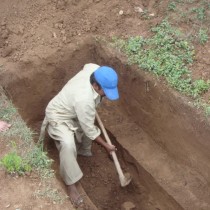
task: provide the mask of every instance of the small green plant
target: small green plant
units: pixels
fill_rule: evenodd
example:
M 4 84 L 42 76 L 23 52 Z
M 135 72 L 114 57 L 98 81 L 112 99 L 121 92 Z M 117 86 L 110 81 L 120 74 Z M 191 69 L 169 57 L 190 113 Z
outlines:
M 205 82 L 204 80 L 200 79 L 199 80 L 195 80 L 192 85 L 193 85 L 192 92 L 193 97 L 195 97 L 195 98 L 200 95 L 200 94 L 205 92 L 209 89 L 210 85 L 210 81 Z
M 187 0 L 188 3 L 194 3 L 195 0 Z
M 209 117 L 210 115 L 210 103 L 209 105 L 210 100 L 207 101 L 201 98 L 196 98 L 198 99 L 194 100 L 193 104 L 197 109 L 201 109 L 203 110 L 206 117 Z
M 16 173 L 20 175 L 24 174 L 26 172 L 30 172 L 32 170 L 31 166 L 20 157 L 17 153 L 13 151 L 13 152 L 7 154 L 0 160 L 0 164 L 4 167 L 9 174 L 13 174 Z
M 16 149 L 17 147 L 15 142 L 11 141 L 12 152 L 9 153 L 4 156 L 0 161 L 0 165 L 2 165 L 6 170 L 9 174 L 13 174 L 15 173 L 21 175 L 25 173 L 26 172 L 30 172 L 32 170 L 31 166 L 28 162 L 20 156 L 18 155 Z
M 9 102 L 7 107 L 1 109 L 0 112 L 0 119 L 4 120 L 9 121 L 13 115 L 17 112 L 15 108 L 14 107 L 11 102 Z
M 32 167 L 39 170 L 40 169 L 50 168 L 52 163 L 52 160 L 48 158 L 47 153 L 43 151 L 42 145 L 40 146 L 34 146 L 34 148 L 27 154 L 26 159 L 28 159 Z
M 210 116 L 210 105 L 207 105 L 205 108 L 205 113 L 207 117 Z
M 172 3 L 171 1 L 168 5 L 168 10 L 171 11 L 175 11 L 176 9 L 176 3 L 172 1 Z
M 200 28 L 198 35 L 199 42 L 202 44 L 205 44 L 208 40 L 209 36 L 208 38 L 208 31 L 209 30 L 205 29 Z
M 192 12 L 195 12 L 197 15 L 197 19 L 201 21 L 205 20 L 206 16 L 206 12 L 204 7 L 200 7 L 198 8 L 194 8 L 193 7 Z

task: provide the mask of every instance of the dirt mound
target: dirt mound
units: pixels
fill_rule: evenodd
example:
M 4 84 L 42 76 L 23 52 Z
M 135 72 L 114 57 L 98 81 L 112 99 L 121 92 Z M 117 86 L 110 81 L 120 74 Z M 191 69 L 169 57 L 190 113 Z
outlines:
M 85 35 L 93 34 L 104 35 L 109 37 L 117 35 L 126 37 L 127 36 L 143 34 L 147 33 L 149 27 L 161 20 L 162 12 L 167 4 L 165 0 L 160 3 L 152 1 L 120 1 L 118 0 L 109 2 L 101 0 L 75 1 L 76 0 L 39 0 L 35 2 L 31 2 L 27 0 L 12 2 L 12 3 L 5 0 L 1 1 L 1 11 L 0 16 L 1 20 L 0 43 L 1 53 L 3 57 L 10 56 L 10 60 L 15 61 L 21 60 L 24 56 L 29 57 L 37 56 L 42 58 L 51 53 L 55 49 L 61 49 L 67 44 L 72 42 L 75 37 L 81 37 Z M 143 15 L 145 11 L 154 14 L 149 20 L 145 19 Z

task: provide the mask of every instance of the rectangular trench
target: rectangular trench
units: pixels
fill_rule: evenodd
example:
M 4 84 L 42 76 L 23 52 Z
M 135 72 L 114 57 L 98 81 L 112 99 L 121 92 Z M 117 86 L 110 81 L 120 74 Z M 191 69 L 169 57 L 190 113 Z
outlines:
M 44 60 L 24 61 L 19 65 L 15 74 L 5 73 L 1 79 L 5 89 L 25 121 L 37 131 L 44 116 L 44 111 L 47 104 L 54 95 L 63 87 L 66 82 L 80 70 L 87 63 L 96 63 L 100 65 L 109 65 L 115 68 L 119 75 L 119 81 L 120 101 L 114 104 L 107 102 L 101 107 L 99 111 L 107 129 L 114 135 L 117 140 L 116 144 L 122 147 L 122 158 L 126 163 L 126 167 L 138 175 L 134 175 L 135 186 L 140 185 L 143 190 L 139 194 L 148 194 L 144 197 L 139 195 L 139 199 L 145 199 L 147 204 L 140 202 L 136 205 L 136 209 L 153 210 L 175 210 L 182 209 L 197 210 L 201 209 L 206 210 L 210 210 L 210 203 L 209 198 L 210 192 L 209 188 L 210 174 L 210 144 L 209 139 L 210 129 L 208 121 L 200 114 L 190 106 L 189 102 L 148 74 L 143 72 L 136 67 L 127 65 L 125 58 L 106 46 L 88 38 L 82 41 L 78 41 Z M 154 205 L 149 205 L 152 201 Z

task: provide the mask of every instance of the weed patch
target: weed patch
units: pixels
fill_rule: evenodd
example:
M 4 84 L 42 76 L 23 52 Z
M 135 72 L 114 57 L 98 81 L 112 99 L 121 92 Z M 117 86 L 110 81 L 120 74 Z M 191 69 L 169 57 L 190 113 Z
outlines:
M 196 13 L 197 17 L 197 19 L 201 21 L 205 20 L 206 16 L 206 11 L 204 7 L 197 7 L 199 8 L 194 8 L 193 7 L 192 12 Z
M 59 204 L 63 203 L 63 201 L 68 197 L 66 196 L 62 196 L 60 192 L 56 189 L 49 185 L 45 186 L 44 185 L 43 189 L 41 189 L 37 190 L 34 194 L 35 197 L 40 198 L 46 198 L 51 200 L 55 204 Z
M 38 174 L 45 189 L 36 191 L 36 196 L 41 197 L 46 197 L 55 203 L 61 203 L 64 201 L 65 197 L 55 189 L 48 186 L 50 184 L 46 184 L 51 180 L 49 178 L 54 178 L 54 172 L 51 168 L 52 160 L 47 156 L 47 152 L 43 151 L 43 144 L 36 145 L 33 140 L 34 132 L 27 126 L 18 113 L 18 110 L 13 106 L 12 102 L 8 100 L 4 91 L 0 86 L 0 119 L 7 121 L 12 124 L 11 128 L 5 132 L 1 132 L 0 135 L 7 143 L 10 149 L 9 149 L 8 153 L 3 156 L 0 160 L 0 166 L 4 168 L 7 173 L 14 175 L 23 175 L 28 172 L 33 172 Z
M 22 175 L 26 172 L 30 172 L 32 170 L 31 166 L 27 162 L 23 160 L 23 158 L 19 156 L 16 152 L 11 152 L 7 154 L 0 160 L 0 165 L 2 165 L 6 170 L 9 174 L 15 174 Z
M 176 2 L 173 1 L 169 3 L 168 6 L 168 10 L 171 11 L 175 11 L 176 9 Z
M 198 39 L 200 43 L 204 45 L 208 40 L 209 36 L 208 38 L 208 30 L 206 29 L 200 28 L 198 35 Z
M 210 25 L 209 26 L 210 20 L 210 11 L 209 13 L 210 4 L 208 0 L 199 1 L 191 0 L 170 0 L 168 4 L 167 10 L 166 15 L 167 13 L 167 19 L 172 23 L 178 26 L 183 23 L 186 27 L 182 27 L 182 30 L 186 30 L 186 36 L 192 35 L 191 36 L 190 38 L 193 38 L 193 41 L 198 41 L 202 44 L 206 43 L 208 39 L 208 31 L 205 29 L 208 29 Z
M 161 24 L 156 27 L 152 28 L 153 36 L 149 38 L 145 38 L 140 36 L 130 38 L 125 40 L 114 38 L 115 45 L 119 47 L 122 51 L 127 54 L 129 63 L 134 64 L 138 64 L 139 67 L 145 70 L 152 72 L 158 76 L 163 76 L 172 87 L 181 92 L 185 94 L 194 98 L 198 97 L 208 90 L 210 86 L 210 82 L 201 79 L 193 81 L 191 75 L 189 68 L 191 64 L 192 66 L 194 55 L 194 48 L 192 44 L 187 40 L 183 38 L 183 34 L 179 31 L 171 26 L 167 20 L 164 20 Z
M 12 127 L 6 132 L 1 133 L 1 135 L 8 139 L 13 139 L 15 138 L 18 143 L 14 143 L 14 140 L 10 140 L 12 152 L 7 154 L 3 160 L 3 163 L 7 165 L 11 162 L 11 163 L 18 164 L 26 163 L 30 166 L 32 170 L 41 172 L 41 170 L 46 170 L 46 169 L 50 170 L 52 160 L 49 159 L 46 152 L 43 149 L 41 145 L 34 144 L 33 140 L 34 132 L 29 128 L 27 126 L 23 120 L 19 117 L 18 112 L 11 102 L 11 101 L 6 100 L 6 96 L 2 88 L 0 90 L 1 95 L 0 96 L 0 119 L 5 120 L 11 123 Z M 15 165 L 15 169 L 22 168 L 22 166 L 16 168 Z
M 54 176 L 54 172 L 55 171 L 51 170 L 51 165 L 53 161 L 53 160 L 48 158 L 47 154 L 48 153 L 44 151 L 42 145 L 36 145 L 35 147 L 28 152 L 25 156 L 26 159 L 29 160 L 30 165 L 37 171 L 38 171 L 42 179 L 43 178 L 49 178 Z

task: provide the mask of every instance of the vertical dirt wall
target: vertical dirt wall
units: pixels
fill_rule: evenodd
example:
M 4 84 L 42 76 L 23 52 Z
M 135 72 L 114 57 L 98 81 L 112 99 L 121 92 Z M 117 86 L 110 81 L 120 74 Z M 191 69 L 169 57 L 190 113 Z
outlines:
M 107 48 L 99 48 L 98 46 L 99 54 L 104 54 L 103 58 L 112 64 L 115 63 L 115 68 L 119 70 L 120 80 L 121 103 L 126 114 L 129 114 L 133 119 L 147 133 L 151 136 L 153 140 L 157 143 L 173 157 L 177 161 L 187 165 L 195 169 L 199 173 L 203 175 L 206 179 L 210 181 L 210 164 L 209 166 L 210 158 L 210 143 L 209 139 L 210 133 L 210 124 L 202 112 L 193 107 L 189 99 L 182 97 L 177 93 L 165 85 L 164 86 L 164 81 L 159 81 L 147 73 L 140 70 L 135 66 L 128 66 L 126 63 L 126 59 L 122 56 L 118 57 L 116 53 Z
M 101 65 L 112 65 L 118 72 L 120 76 L 120 82 L 121 104 L 126 113 L 132 116 L 134 121 L 136 121 L 153 139 L 157 143 L 176 159 L 196 169 L 209 179 L 210 169 L 209 160 L 210 162 L 210 145 L 209 141 L 210 127 L 207 121 L 198 114 L 195 109 L 190 108 L 187 101 L 171 90 L 144 72 L 139 70 L 135 67 L 128 66 L 125 59 L 117 53 L 108 48 L 103 44 L 96 43 L 91 39 L 85 39 L 82 41 L 76 41 L 65 49 L 56 53 L 40 63 L 26 62 L 21 63 L 18 71 L 11 73 L 17 76 L 9 74 L 3 75 L 1 83 L 5 84 L 7 90 L 15 104 L 19 107 L 19 111 L 25 120 L 30 123 L 42 119 L 44 114 L 44 110 L 51 97 L 53 97 L 74 74 L 86 63 L 91 62 L 95 62 Z

